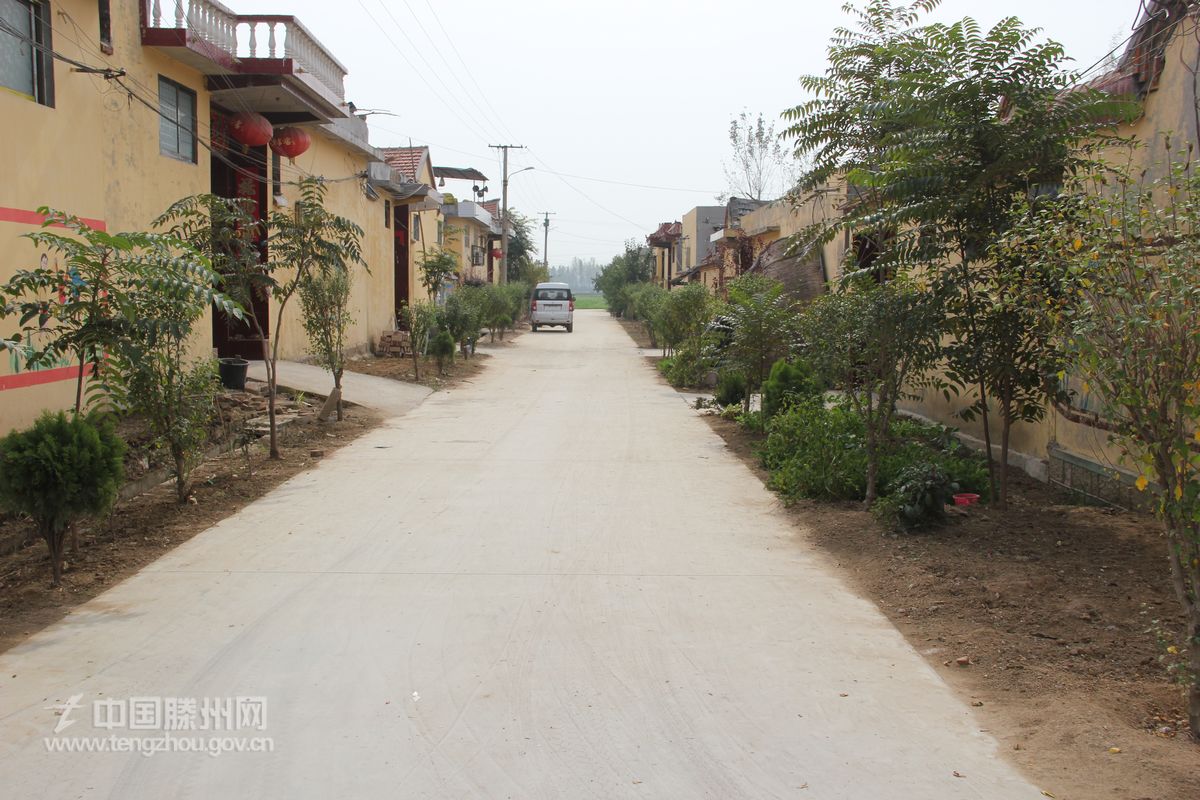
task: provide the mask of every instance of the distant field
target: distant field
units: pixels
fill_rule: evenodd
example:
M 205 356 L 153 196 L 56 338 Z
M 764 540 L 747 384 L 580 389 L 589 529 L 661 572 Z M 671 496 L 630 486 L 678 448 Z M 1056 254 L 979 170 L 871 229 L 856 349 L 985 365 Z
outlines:
M 606 301 L 603 296 L 598 294 L 575 294 L 575 305 L 576 309 L 607 309 Z

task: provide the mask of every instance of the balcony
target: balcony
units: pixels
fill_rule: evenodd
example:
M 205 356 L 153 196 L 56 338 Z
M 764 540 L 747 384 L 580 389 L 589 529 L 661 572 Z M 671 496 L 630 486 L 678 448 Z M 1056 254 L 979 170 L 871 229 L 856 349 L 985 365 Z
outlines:
M 345 106 L 344 79 L 347 71 L 293 15 L 239 15 L 214 0 L 143 0 L 141 7 L 142 45 L 155 48 L 204 74 L 214 101 L 232 108 L 251 108 L 278 122 L 325 122 L 350 116 Z

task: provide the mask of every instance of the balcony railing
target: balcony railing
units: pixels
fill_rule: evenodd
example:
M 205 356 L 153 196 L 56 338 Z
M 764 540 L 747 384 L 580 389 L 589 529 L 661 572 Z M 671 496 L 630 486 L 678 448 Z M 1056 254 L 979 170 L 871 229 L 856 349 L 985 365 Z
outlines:
M 344 103 L 344 79 L 347 71 L 293 15 L 239 15 L 214 0 L 145 0 L 146 27 L 150 29 L 182 31 L 203 42 L 230 62 L 234 71 L 253 74 L 262 67 L 261 60 L 290 60 L 292 74 L 307 73 L 334 95 L 339 103 Z

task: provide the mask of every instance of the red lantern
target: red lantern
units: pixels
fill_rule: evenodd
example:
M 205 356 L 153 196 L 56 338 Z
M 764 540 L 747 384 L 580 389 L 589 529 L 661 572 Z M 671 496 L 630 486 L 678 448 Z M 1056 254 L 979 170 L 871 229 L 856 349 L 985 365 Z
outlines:
M 311 144 L 311 136 L 301 128 L 288 126 L 278 129 L 270 142 L 271 149 L 282 156 L 293 159 L 307 151 Z
M 498 249 L 493 249 L 491 252 L 493 259 L 500 259 L 504 256 L 502 250 Z
M 272 124 L 263 115 L 250 111 L 244 111 L 236 114 L 231 117 L 228 124 L 230 136 L 239 143 L 248 146 L 256 147 L 265 145 L 270 142 L 274 134 Z

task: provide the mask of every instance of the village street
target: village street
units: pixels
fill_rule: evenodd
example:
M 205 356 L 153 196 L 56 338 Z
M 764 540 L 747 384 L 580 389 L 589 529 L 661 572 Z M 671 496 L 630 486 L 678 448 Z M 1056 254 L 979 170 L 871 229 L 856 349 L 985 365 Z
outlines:
M 1007 765 L 967 708 L 873 606 L 852 594 L 777 507 L 777 501 L 648 365 L 616 322 L 600 311 L 579 311 L 573 332 L 528 333 L 497 353 L 476 383 L 433 396 L 0 657 L 0 785 L 7 797 L 772 798 L 1036 798 L 1040 794 Z M 270 737 L 272 753 L 49 753 L 45 740 L 163 733 L 93 728 L 93 702 L 108 698 L 265 698 L 265 715 L 232 735 Z M 52 708 L 78 695 L 76 708 L 59 717 Z

